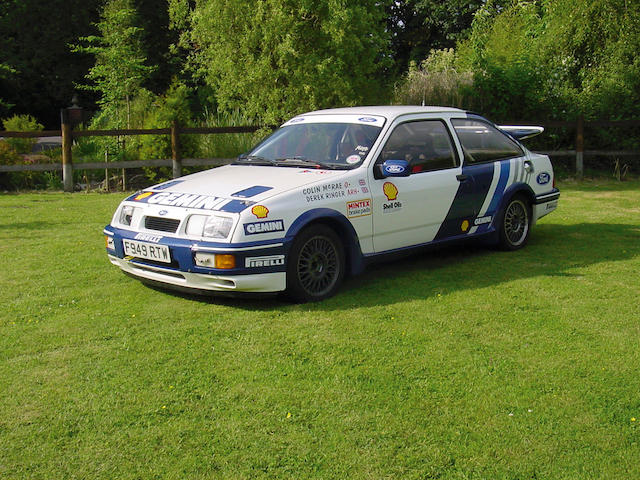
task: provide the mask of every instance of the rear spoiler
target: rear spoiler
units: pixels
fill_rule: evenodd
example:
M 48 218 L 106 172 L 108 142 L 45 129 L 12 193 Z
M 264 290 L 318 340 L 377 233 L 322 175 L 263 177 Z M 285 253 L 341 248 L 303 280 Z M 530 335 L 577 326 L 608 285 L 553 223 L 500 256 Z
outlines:
M 544 127 L 540 126 L 499 126 L 500 129 L 513 137 L 518 140 L 522 140 L 530 138 L 536 136 L 544 131 Z

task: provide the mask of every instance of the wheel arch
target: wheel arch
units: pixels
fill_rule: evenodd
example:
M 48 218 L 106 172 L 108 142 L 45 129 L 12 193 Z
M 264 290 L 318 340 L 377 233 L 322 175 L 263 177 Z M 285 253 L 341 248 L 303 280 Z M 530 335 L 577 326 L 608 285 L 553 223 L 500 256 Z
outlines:
M 535 203 L 536 195 L 530 186 L 525 183 L 519 182 L 511 185 L 504 191 L 502 198 L 499 204 L 494 218 L 501 218 L 504 212 L 504 210 L 512 198 L 517 195 L 521 195 L 525 197 L 529 204 L 530 209 Z M 535 219 L 532 214 L 531 222 L 531 226 L 535 225 Z
M 364 268 L 364 257 L 362 253 L 357 233 L 349 220 L 341 213 L 335 210 L 326 208 L 317 208 L 303 213 L 292 223 L 286 233 L 287 243 L 291 244 L 296 235 L 304 229 L 312 225 L 321 224 L 325 225 L 334 230 L 339 237 L 344 243 L 345 265 L 347 273 L 353 275 L 360 273 Z

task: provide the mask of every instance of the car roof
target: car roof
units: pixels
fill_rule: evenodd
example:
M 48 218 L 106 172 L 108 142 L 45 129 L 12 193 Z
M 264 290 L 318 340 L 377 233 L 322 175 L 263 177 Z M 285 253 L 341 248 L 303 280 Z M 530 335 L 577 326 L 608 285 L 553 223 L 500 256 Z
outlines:
M 467 113 L 466 111 L 456 108 L 437 106 L 416 106 L 394 105 L 388 106 L 371 106 L 349 107 L 328 109 L 309 112 L 305 113 L 299 116 L 322 115 L 357 114 L 368 115 L 379 115 L 391 120 L 399 116 L 411 114 L 428 113 L 437 113 L 450 112 Z

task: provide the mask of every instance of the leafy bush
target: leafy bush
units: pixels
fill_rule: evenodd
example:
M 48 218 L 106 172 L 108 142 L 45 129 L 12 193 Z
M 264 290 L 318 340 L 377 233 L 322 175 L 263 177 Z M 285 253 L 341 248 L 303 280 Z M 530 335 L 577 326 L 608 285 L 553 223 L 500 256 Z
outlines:
M 225 2 L 214 0 L 197 1 L 191 18 L 192 26 L 189 38 L 193 43 L 194 61 L 205 82 L 214 89 L 219 110 L 229 112 L 239 107 L 249 115 L 268 123 L 276 123 L 297 113 L 313 109 L 341 105 L 352 105 L 378 101 L 385 96 L 385 73 L 392 65 L 393 60 L 389 54 L 389 33 L 385 28 L 386 13 L 382 3 L 373 0 L 297 2 L 282 0 L 259 2 L 248 0 Z
M 22 132 L 35 131 L 42 131 L 44 128 L 35 118 L 30 115 L 14 115 L 13 117 L 3 120 L 3 126 L 6 131 L 18 131 Z M 35 144 L 37 143 L 37 139 L 33 138 L 9 138 L 5 140 L 17 153 L 26 154 L 31 153 Z
M 11 144 L 6 140 L 0 140 L 0 165 L 11 165 L 18 164 L 22 162 L 22 155 L 18 154 Z
M 265 128 L 253 133 L 237 133 L 221 134 L 199 135 L 195 136 L 197 143 L 197 155 L 201 158 L 234 158 L 240 154 L 248 151 L 267 135 L 271 133 L 271 129 Z M 226 114 L 218 113 L 214 113 L 205 109 L 200 122 L 200 126 L 207 127 L 251 126 L 258 124 L 255 120 L 242 114 L 238 109 Z
M 404 79 L 395 86 L 394 93 L 394 103 L 420 105 L 418 104 L 431 105 L 449 106 L 469 109 L 473 109 L 474 100 L 473 96 L 469 94 L 470 88 L 473 84 L 473 76 L 471 72 L 457 69 L 454 49 L 445 49 L 443 50 L 432 50 L 429 56 L 418 67 L 414 61 L 410 63 L 409 70 Z
M 506 8 L 496 8 L 493 2 L 487 2 L 476 14 L 469 37 L 456 46 L 461 65 L 474 71 L 474 92 L 483 104 L 483 111 L 495 117 L 504 118 L 543 118 L 572 119 L 582 114 L 589 118 L 629 118 L 638 115 L 637 106 L 640 102 L 640 64 L 637 60 L 637 52 L 640 48 L 640 3 L 621 0 L 597 1 L 587 0 L 548 0 L 544 2 L 519 1 Z

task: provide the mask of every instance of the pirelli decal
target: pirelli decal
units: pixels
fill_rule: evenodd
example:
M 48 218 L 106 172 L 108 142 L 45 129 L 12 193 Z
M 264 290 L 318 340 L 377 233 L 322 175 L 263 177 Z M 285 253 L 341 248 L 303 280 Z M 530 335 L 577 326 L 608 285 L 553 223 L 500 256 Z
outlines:
M 285 255 L 270 255 L 272 256 L 248 257 L 245 260 L 245 268 L 255 268 L 268 267 L 283 266 L 285 263 Z

